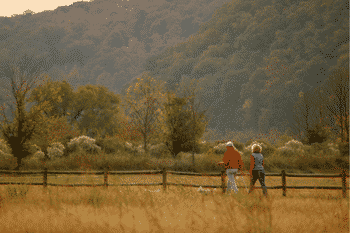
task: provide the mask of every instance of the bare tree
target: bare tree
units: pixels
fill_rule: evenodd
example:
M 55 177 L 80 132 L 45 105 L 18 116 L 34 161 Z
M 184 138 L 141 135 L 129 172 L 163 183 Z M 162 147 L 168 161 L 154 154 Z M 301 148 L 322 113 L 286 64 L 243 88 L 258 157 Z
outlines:
M 300 138 L 302 139 L 302 142 L 307 144 L 320 143 L 326 140 L 326 136 L 321 124 L 316 121 L 318 120 L 317 115 L 318 111 L 321 102 L 317 101 L 316 94 L 318 90 L 312 90 L 305 93 L 299 92 L 299 99 L 294 106 L 294 113 L 293 118 L 297 124 L 292 123 L 291 131 Z
M 328 118 L 333 122 L 333 127 L 339 132 L 340 140 L 339 144 L 341 152 L 344 156 L 349 154 L 349 149 L 349 70 L 348 66 L 341 66 L 332 68 L 332 73 L 330 77 L 326 81 L 322 87 L 324 106 L 324 111 L 325 113 L 323 118 Z

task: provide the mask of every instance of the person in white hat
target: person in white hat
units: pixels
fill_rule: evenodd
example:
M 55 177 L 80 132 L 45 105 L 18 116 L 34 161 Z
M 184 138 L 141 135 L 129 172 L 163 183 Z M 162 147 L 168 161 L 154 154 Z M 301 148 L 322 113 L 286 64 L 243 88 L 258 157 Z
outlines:
M 217 164 L 224 164 L 226 169 L 226 173 L 228 178 L 227 193 L 231 193 L 232 189 L 236 193 L 238 192 L 238 188 L 237 188 L 234 176 L 238 171 L 243 172 L 244 165 L 240 154 L 237 150 L 233 145 L 234 144 L 230 141 L 226 143 L 226 146 L 227 150 L 224 154 L 223 160 L 224 161 Z

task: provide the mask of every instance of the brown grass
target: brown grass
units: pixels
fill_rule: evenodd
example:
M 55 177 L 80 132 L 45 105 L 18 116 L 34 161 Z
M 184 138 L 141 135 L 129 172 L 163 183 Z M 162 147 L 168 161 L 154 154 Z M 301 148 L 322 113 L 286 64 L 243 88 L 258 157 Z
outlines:
M 0 214 L 0 232 L 127 232 L 204 232 L 264 232 L 349 232 L 349 200 L 341 198 L 341 190 L 287 190 L 287 197 L 282 197 L 282 190 L 268 190 L 269 199 L 265 200 L 260 189 L 255 190 L 251 195 L 247 195 L 241 187 L 239 194 L 223 195 L 219 188 L 211 195 L 203 195 L 196 191 L 197 188 L 169 186 L 167 192 L 163 192 L 162 186 L 136 187 L 109 187 L 107 190 L 101 187 L 57 187 L 49 186 L 45 192 L 43 186 L 3 185 L 0 188 L 1 203 Z M 109 183 L 126 183 L 161 182 L 161 175 L 140 175 L 138 176 L 110 176 Z M 330 185 L 341 186 L 340 179 L 300 178 L 287 178 L 287 185 Z M 192 177 L 168 175 L 168 181 L 173 182 L 205 184 L 220 184 L 220 177 Z M 102 183 L 102 175 L 96 178 L 81 176 L 71 180 L 65 177 L 57 178 L 49 177 L 48 182 L 69 183 L 73 182 Z M 281 177 L 267 177 L 265 182 L 268 186 L 281 184 Z M 154 191 L 160 189 L 160 192 L 147 192 L 145 189 Z

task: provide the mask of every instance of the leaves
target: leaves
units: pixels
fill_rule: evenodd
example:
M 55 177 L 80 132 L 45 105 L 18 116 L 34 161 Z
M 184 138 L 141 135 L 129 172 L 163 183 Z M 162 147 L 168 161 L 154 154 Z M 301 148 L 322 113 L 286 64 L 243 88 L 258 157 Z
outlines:
M 122 104 L 123 108 L 128 114 L 128 120 L 122 122 L 122 132 L 129 131 L 129 137 L 135 137 L 134 140 L 142 138 L 146 151 L 148 150 L 147 146 L 151 140 L 152 142 L 158 137 L 157 132 L 160 128 L 161 123 L 162 110 L 161 110 L 164 97 L 163 91 L 164 87 L 164 83 L 158 81 L 153 78 L 152 79 L 146 71 L 142 76 L 142 77 L 137 79 L 137 82 L 129 86 L 127 90 L 126 95 L 123 99 Z

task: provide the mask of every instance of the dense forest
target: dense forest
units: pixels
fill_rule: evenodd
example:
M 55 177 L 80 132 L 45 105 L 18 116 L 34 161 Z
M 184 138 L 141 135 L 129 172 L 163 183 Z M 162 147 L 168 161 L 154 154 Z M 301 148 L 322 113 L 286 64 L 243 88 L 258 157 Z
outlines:
M 192 80 L 199 80 L 202 91 L 202 103 L 206 109 L 211 107 L 212 116 L 207 128 L 214 129 L 221 134 L 233 131 L 241 131 L 251 129 L 259 133 L 266 133 L 275 129 L 283 132 L 287 129 L 299 134 L 311 129 L 322 129 L 325 125 L 332 126 L 332 133 L 339 133 L 339 128 L 331 116 L 344 116 L 348 109 L 348 98 L 344 98 L 348 92 L 349 36 L 349 2 L 344 0 L 327 1 L 323 0 L 295 1 L 262 0 L 258 1 L 221 1 L 221 6 L 216 11 L 214 7 L 207 8 L 213 1 L 163 1 L 158 5 L 145 1 L 130 1 L 126 3 L 113 3 L 103 0 L 91 2 L 79 2 L 47 12 L 0 18 L 0 34 L 1 60 L 2 64 L 19 64 L 24 53 L 34 53 L 36 59 L 43 59 L 37 65 L 43 68 L 42 78 L 47 76 L 57 81 L 66 77 L 76 94 L 84 84 L 101 85 L 97 92 L 104 92 L 101 87 L 107 87 L 111 94 L 121 97 L 126 95 L 126 90 L 146 72 L 156 80 L 166 82 L 166 90 L 175 90 L 178 84 Z M 91 112 L 103 113 L 108 110 L 95 103 L 99 102 L 98 93 L 92 99 L 87 91 L 74 101 L 66 96 L 66 100 L 76 107 L 75 111 L 80 113 L 74 118 L 77 123 L 90 122 L 89 129 L 95 125 L 112 127 L 105 118 L 115 118 L 113 114 L 91 118 Z M 1 88 L 1 103 L 13 104 L 8 72 L 2 69 Z M 312 98 L 304 123 L 296 125 L 302 109 L 300 102 L 306 102 L 301 96 Z M 329 116 L 328 122 L 322 122 L 321 128 L 317 120 L 323 118 L 321 114 Z M 25 65 L 21 71 L 28 75 L 34 72 Z M 345 87 L 345 93 L 337 93 L 340 87 Z M 330 100 L 331 95 L 337 97 L 336 104 Z M 79 112 L 79 103 L 84 103 L 85 107 Z M 325 112 L 320 113 L 319 109 L 323 104 Z M 5 113 L 11 116 L 9 107 Z M 108 105 L 117 108 L 117 103 Z

